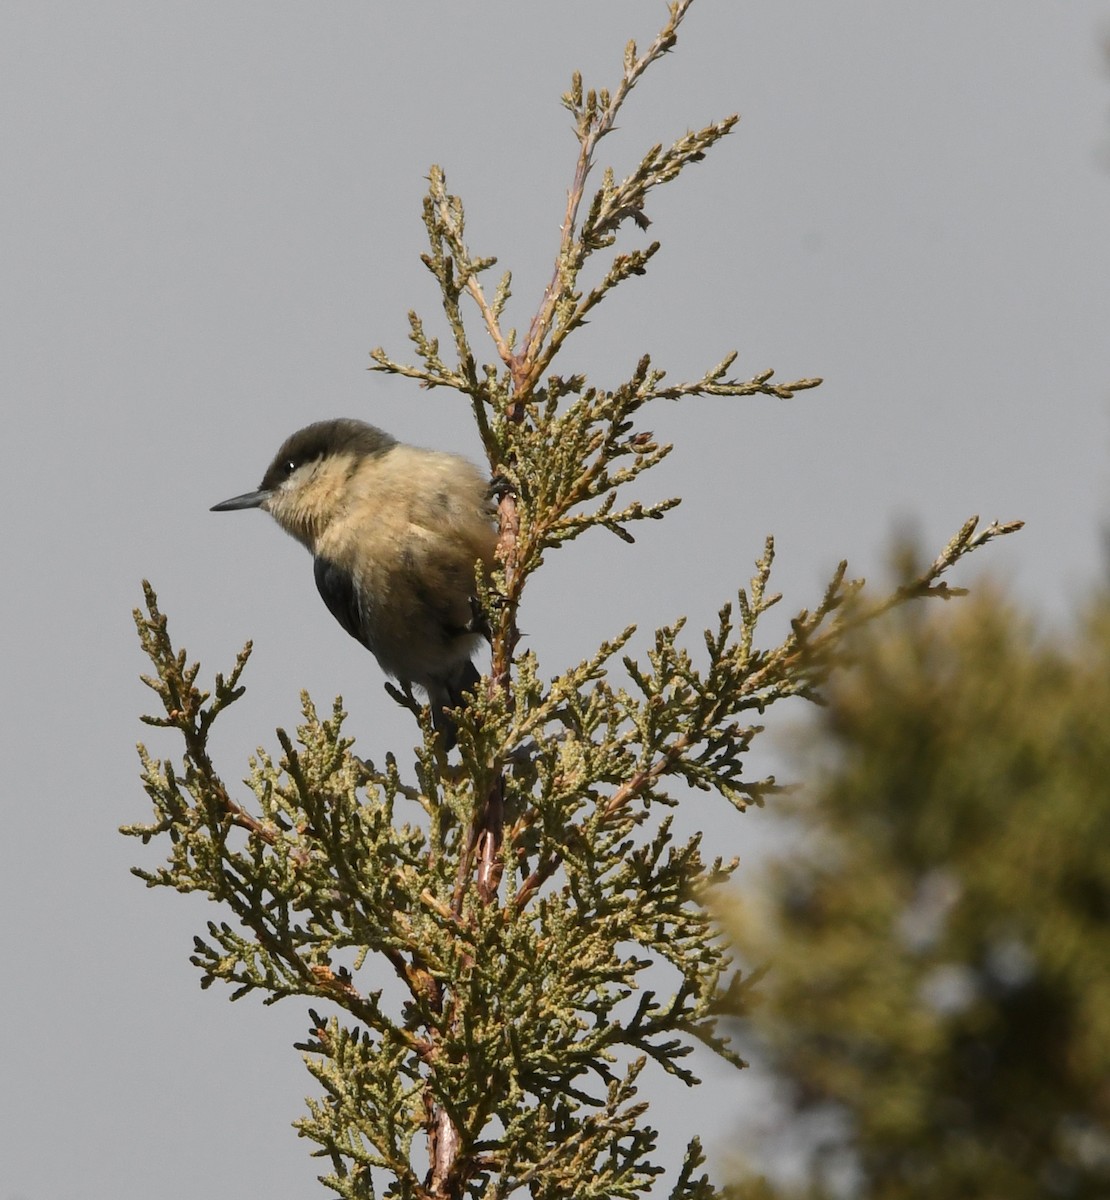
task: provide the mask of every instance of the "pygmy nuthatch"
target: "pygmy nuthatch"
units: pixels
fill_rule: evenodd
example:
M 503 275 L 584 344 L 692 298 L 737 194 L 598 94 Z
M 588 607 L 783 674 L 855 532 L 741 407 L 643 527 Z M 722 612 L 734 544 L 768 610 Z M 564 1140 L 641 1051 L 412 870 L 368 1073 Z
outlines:
M 475 466 L 459 456 L 404 445 L 374 426 L 349 418 L 313 423 L 290 436 L 277 452 L 258 489 L 214 505 L 212 512 L 260 507 L 313 553 L 316 585 L 327 607 L 346 631 L 372 652 L 384 672 L 427 691 L 433 723 L 448 750 L 455 744 L 455 727 L 443 710 L 460 706 L 479 677 L 472 661 L 485 627 L 475 600 L 475 566 L 491 567 L 497 538 L 492 518 L 489 483 Z

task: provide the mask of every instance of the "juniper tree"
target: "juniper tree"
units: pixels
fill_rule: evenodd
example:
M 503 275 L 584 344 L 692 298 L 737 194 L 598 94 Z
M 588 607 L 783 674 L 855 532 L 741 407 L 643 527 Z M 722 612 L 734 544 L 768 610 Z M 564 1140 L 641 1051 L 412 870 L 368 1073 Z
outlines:
M 844 1194 L 838 1181 L 851 1174 L 853 1195 L 868 1200 L 1004 1196 L 1011 1200 L 1051 1197 L 1090 1200 L 1110 1194 L 1110 812 L 1106 802 L 1110 761 L 1110 589 L 1103 585 L 1072 636 L 1040 637 L 1028 616 L 990 587 L 945 622 L 910 612 L 857 640 L 852 671 L 840 671 L 827 689 L 828 704 L 802 744 L 811 784 L 788 803 L 810 836 L 772 866 L 727 917 L 747 957 L 768 967 L 758 1004 L 746 1022 L 782 1086 L 788 1130 L 807 1120 L 813 1153 L 801 1188 L 746 1181 L 736 1195 L 767 1200 L 819 1200 Z
M 521 651 L 516 617 L 526 585 L 548 554 L 598 530 L 631 542 L 633 526 L 664 517 L 678 499 L 649 504 L 629 497 L 630 486 L 669 453 L 639 421 L 648 404 L 706 396 L 789 398 L 820 380 L 775 381 L 772 371 L 736 378 L 734 352 L 693 381 L 672 383 L 645 353 L 627 380 L 605 385 L 553 370 L 567 340 L 618 286 L 647 269 L 660 244 L 645 241 L 650 194 L 701 158 L 735 127 L 735 115 L 650 149 L 627 179 L 606 170 L 589 191 L 600 145 L 643 73 L 670 51 L 692 0 L 680 0 L 649 47 L 626 46 L 621 77 L 613 90 L 587 89 L 577 73 L 563 99 L 577 132 L 578 152 L 551 278 L 524 334 L 503 325 L 511 278 L 468 247 L 462 203 L 433 166 L 423 210 L 429 248 L 422 260 L 434 278 L 451 343 L 444 348 L 419 316 L 410 313 L 412 361 L 373 350 L 375 369 L 454 392 L 472 411 L 497 494 L 498 566 L 480 598 L 491 628 L 491 658 L 478 697 L 459 717 L 458 762 L 447 763 L 425 708 L 395 688 L 424 733 L 410 766 L 391 753 L 379 764 L 356 756 L 339 701 L 322 717 L 306 694 L 301 727 L 252 759 L 247 794 L 227 786 L 207 747 L 214 720 L 241 695 L 250 645 L 208 690 L 171 637 L 151 587 L 136 621 L 162 711 L 146 723 L 176 730 L 185 744 L 179 760 L 156 758 L 141 746 L 142 775 L 156 818 L 124 832 L 167 845 L 165 866 L 135 871 L 149 885 L 204 893 L 221 906 L 192 953 L 204 987 L 221 980 L 236 998 L 256 991 L 269 1003 L 296 996 L 311 1001 L 309 1034 L 299 1048 L 321 1091 L 296 1126 L 330 1165 L 321 1182 L 343 1198 L 394 1197 L 622 1197 L 646 1194 L 661 1173 L 637 1080 L 649 1060 L 686 1087 L 698 1082 L 685 1060 L 696 1042 L 743 1066 L 717 1026 L 717 1012 L 746 989 L 700 901 L 736 864 L 703 857 L 699 837 L 676 838 L 670 812 L 691 789 L 716 791 L 739 812 L 776 789 L 773 779 L 746 779 L 742 764 L 768 705 L 790 697 L 816 698 L 845 631 L 912 597 L 951 594 L 943 576 L 967 552 L 1015 526 L 967 522 L 926 572 L 893 593 L 869 599 L 841 565 L 813 609 L 799 612 L 782 642 L 761 649 L 756 624 L 778 598 L 769 588 L 774 544 L 767 538 L 751 579 L 694 649 L 683 637 L 683 620 L 657 630 L 639 658 L 629 653 L 633 627 L 617 631 L 584 660 L 546 676 L 534 651 Z M 695 1138 L 669 1192 L 674 1197 L 712 1196 Z

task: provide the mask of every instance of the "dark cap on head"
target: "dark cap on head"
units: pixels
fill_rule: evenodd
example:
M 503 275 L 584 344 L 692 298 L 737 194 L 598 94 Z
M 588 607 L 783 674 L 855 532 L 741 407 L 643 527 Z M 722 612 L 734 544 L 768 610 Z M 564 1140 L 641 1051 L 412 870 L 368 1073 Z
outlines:
M 361 459 L 382 454 L 397 444 L 395 438 L 378 428 L 356 419 L 338 418 L 313 423 L 299 430 L 286 439 L 275 456 L 262 481 L 261 490 L 272 490 L 295 469 L 303 464 L 337 454 L 352 454 Z

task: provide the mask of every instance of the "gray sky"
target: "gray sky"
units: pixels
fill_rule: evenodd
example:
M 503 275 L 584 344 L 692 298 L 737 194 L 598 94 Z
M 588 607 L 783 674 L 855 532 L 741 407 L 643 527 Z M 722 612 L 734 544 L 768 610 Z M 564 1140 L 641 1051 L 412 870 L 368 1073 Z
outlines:
M 463 404 L 365 371 L 374 344 L 404 356 L 409 307 L 434 317 L 437 294 L 421 264 L 424 175 L 435 161 L 467 204 L 471 246 L 514 270 L 514 323 L 525 326 L 549 271 L 576 144 L 559 98 L 576 66 L 594 86 L 615 84 L 626 39 L 649 40 L 663 19 L 663 3 L 293 3 L 288 0 L 7 0 L 0 12 L 0 87 L 3 91 L 3 391 L 9 447 L 3 474 L 2 737 L 6 791 L 0 855 L 4 969 L 0 978 L 0 1200 L 322 1196 L 315 1162 L 288 1127 L 315 1088 L 290 1045 L 305 1033 L 305 1005 L 228 1004 L 220 986 L 204 994 L 188 961 L 191 933 L 217 912 L 199 900 L 146 892 L 127 869 L 159 858 L 114 830 L 149 815 L 131 747 L 141 735 L 163 755 L 179 749 L 137 723 L 148 702 L 130 619 L 143 575 L 154 580 L 175 635 L 212 675 L 249 636 L 257 643 L 245 698 L 225 719 L 215 745 L 227 780 L 241 779 L 249 750 L 296 722 L 302 685 L 324 706 L 342 692 L 362 753 L 412 745 L 412 729 L 384 696 L 376 667 L 329 618 L 315 595 L 308 556 L 260 515 L 212 516 L 209 504 L 253 486 L 284 435 L 317 417 L 360 415 L 413 442 L 477 453 Z M 914 6 L 843 0 L 697 0 L 675 53 L 648 75 L 602 155 L 624 174 L 648 145 L 738 110 L 739 130 L 648 208 L 663 248 L 648 277 L 621 288 L 560 363 L 617 384 L 645 349 L 676 379 L 696 376 L 736 346 L 744 375 L 772 365 L 784 379 L 819 373 L 827 384 L 792 401 L 708 401 L 657 409 L 647 423 L 677 447 L 642 495 L 683 494 L 684 506 L 629 547 L 598 536 L 554 557 L 529 596 L 522 622 L 550 675 L 632 619 L 647 630 L 683 612 L 708 625 L 774 532 L 787 610 L 813 604 L 837 559 L 879 575 L 892 530 L 910 522 L 936 550 L 970 513 L 1028 520 L 1027 530 L 980 555 L 1051 619 L 1063 617 L 1102 567 L 1110 378 L 1110 81 L 1100 53 L 1110 13 L 1096 0 L 941 0 Z M 667 1081 L 648 1084 L 670 1147 L 700 1130 L 720 1161 L 753 1087 L 703 1059 L 710 1085 L 691 1096 Z M 699 795 L 689 818 L 713 829 L 714 849 L 750 860 L 762 843 L 762 813 L 736 820 Z

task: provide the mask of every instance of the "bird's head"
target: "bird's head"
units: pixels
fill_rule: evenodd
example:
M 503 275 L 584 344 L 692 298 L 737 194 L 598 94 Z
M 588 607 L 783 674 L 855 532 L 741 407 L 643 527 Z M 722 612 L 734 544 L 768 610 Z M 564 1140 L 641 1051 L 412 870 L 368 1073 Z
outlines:
M 312 550 L 322 531 L 345 507 L 349 482 L 363 461 L 387 453 L 396 443 L 395 439 L 380 429 L 355 419 L 339 418 L 314 423 L 299 430 L 286 439 L 272 460 L 256 490 L 236 496 L 212 506 L 212 511 L 227 511 L 250 508 L 260 508 L 270 513 L 282 527 Z

